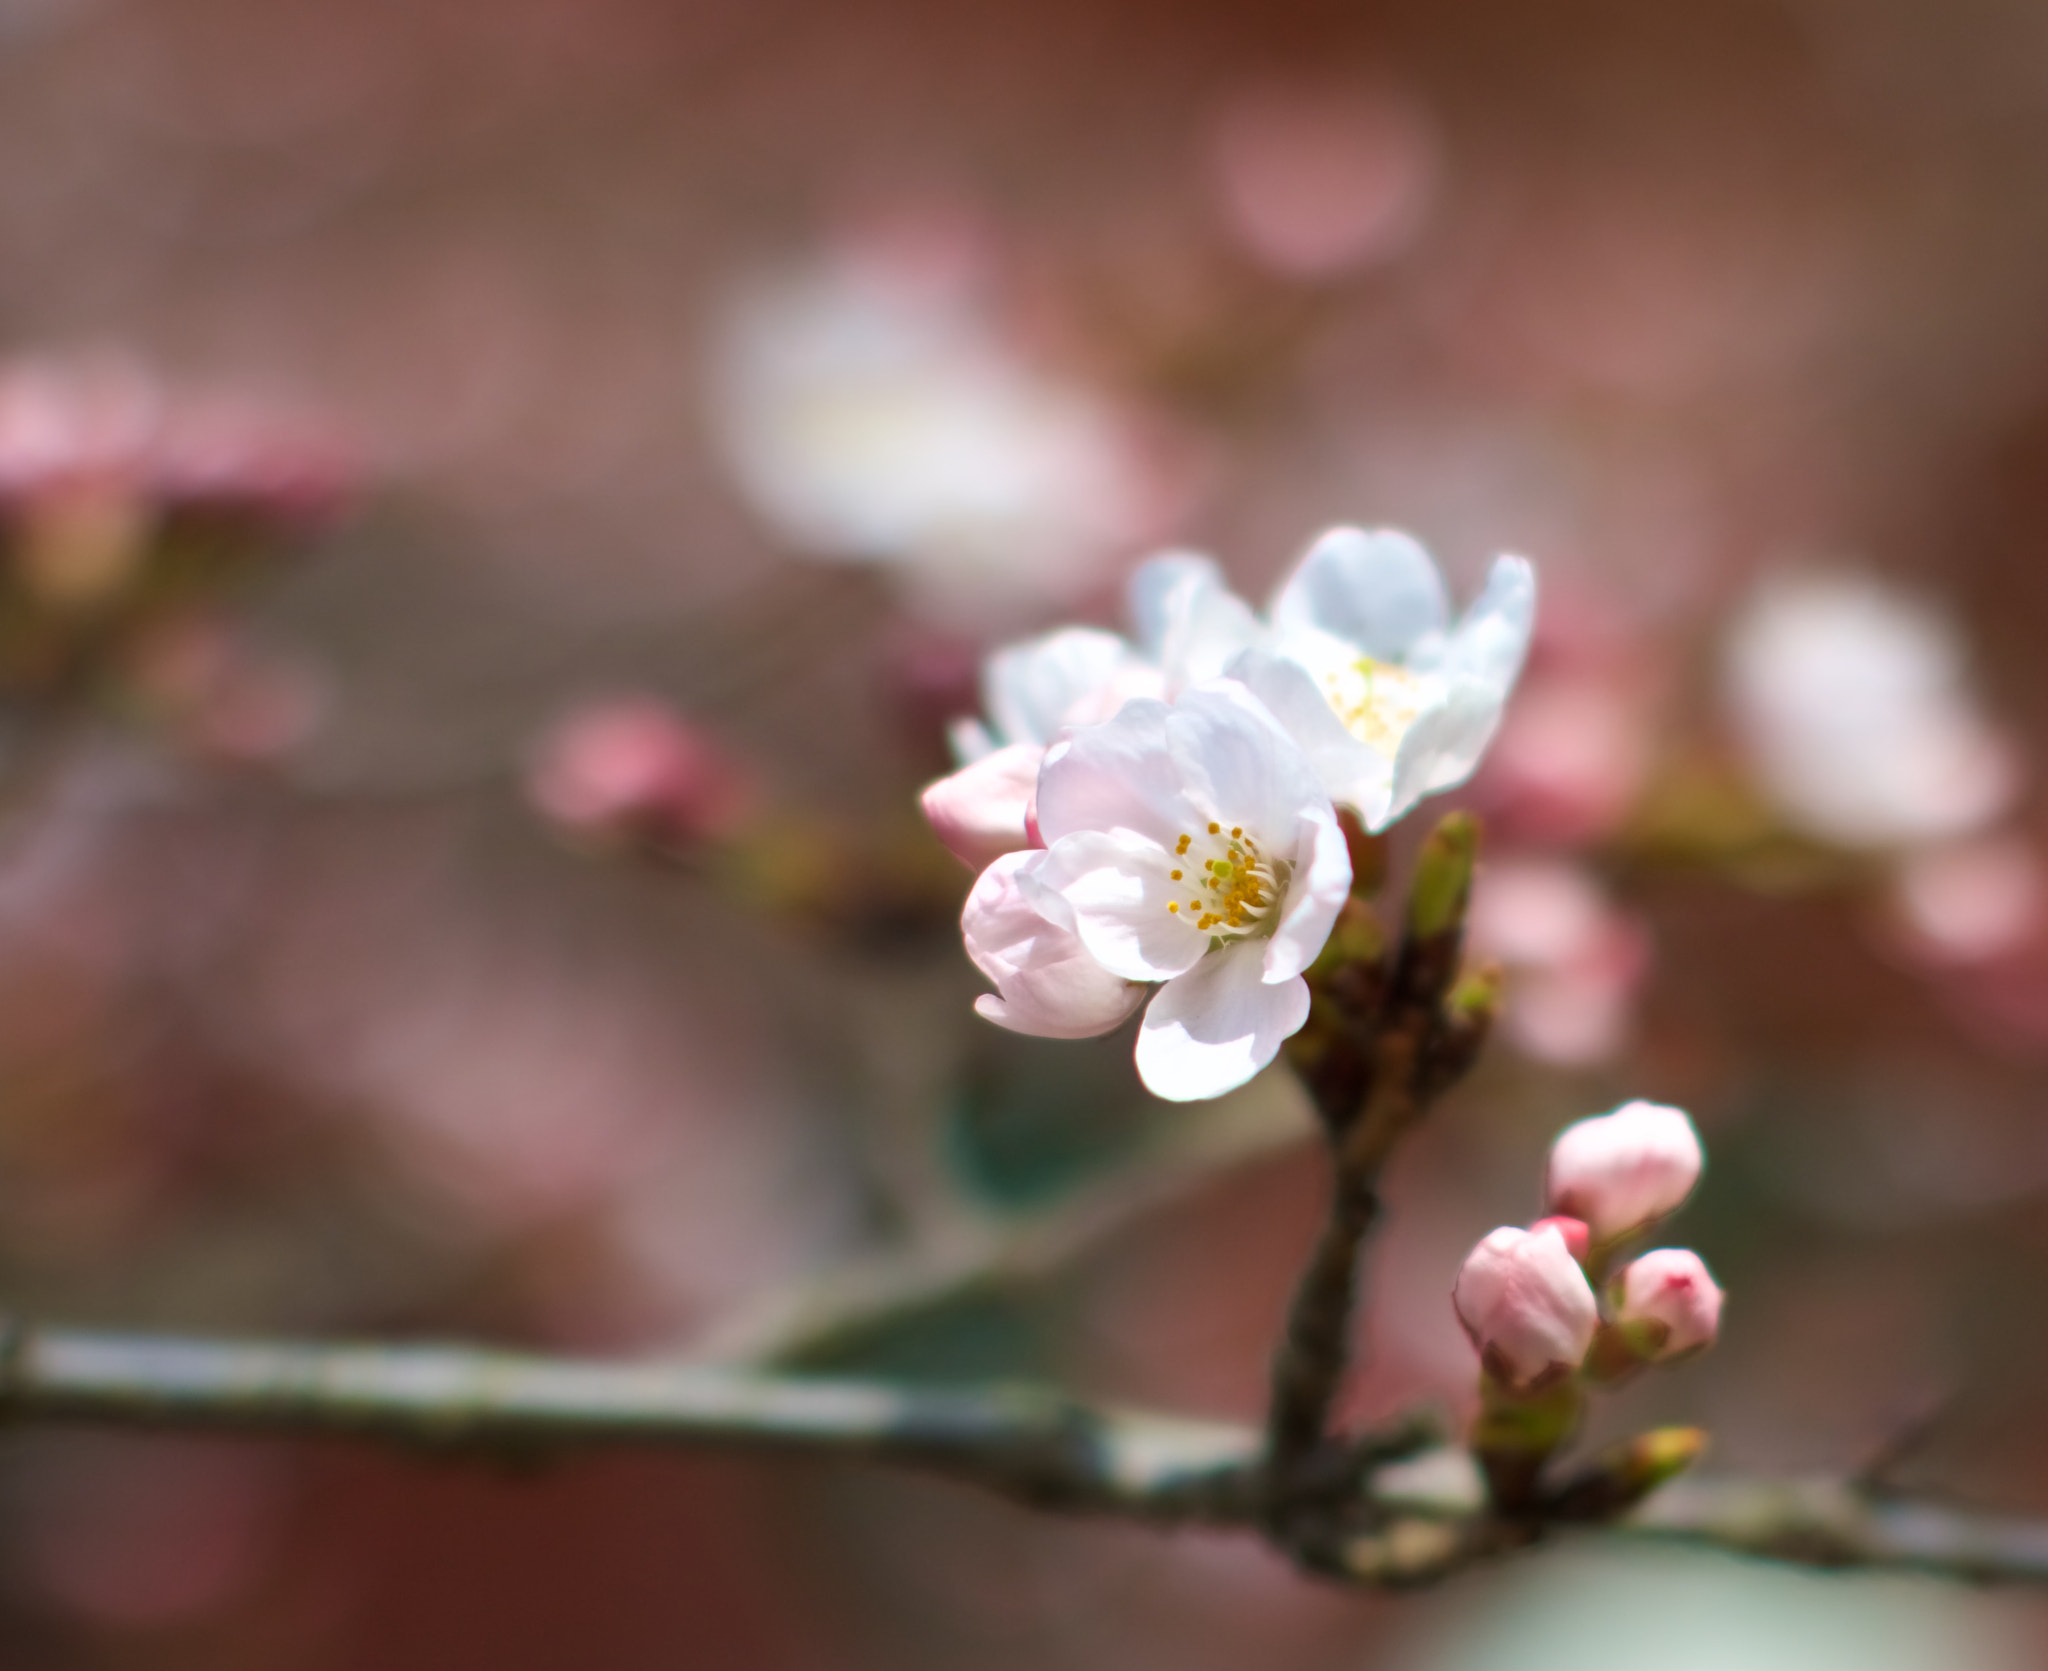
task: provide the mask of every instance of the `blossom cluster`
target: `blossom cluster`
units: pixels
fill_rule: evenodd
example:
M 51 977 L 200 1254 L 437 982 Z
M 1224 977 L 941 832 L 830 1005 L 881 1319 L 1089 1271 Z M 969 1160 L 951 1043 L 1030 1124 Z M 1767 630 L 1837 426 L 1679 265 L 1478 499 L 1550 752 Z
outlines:
M 1512 1397 L 1536 1394 L 1583 1371 L 1596 1380 L 1616 1380 L 1647 1363 L 1670 1363 L 1703 1350 L 1717 1338 L 1723 1295 L 1701 1258 L 1689 1249 L 1666 1248 L 1644 1253 L 1615 1271 L 1615 1253 L 1676 1210 L 1690 1196 L 1704 1166 L 1701 1146 L 1687 1114 L 1676 1108 L 1638 1101 L 1568 1127 L 1552 1145 L 1546 1184 L 1546 1216 L 1527 1228 L 1501 1227 L 1483 1238 L 1463 1263 L 1452 1298 L 1459 1318 L 1478 1352 L 1489 1392 Z
M 1261 615 L 1229 590 L 1212 561 L 1172 552 L 1141 566 L 1129 586 L 1133 636 L 1075 625 L 996 652 L 984 668 L 984 718 L 955 727 L 962 768 L 925 791 L 924 810 L 942 840 L 980 873 L 961 919 L 969 956 L 998 989 L 976 1006 L 992 1022 L 1039 1037 L 1086 1037 L 1111 1030 L 1150 999 L 1136 1048 L 1139 1073 L 1153 1093 L 1177 1101 L 1216 1096 L 1250 1079 L 1308 1019 L 1306 970 L 1322 949 L 1352 884 L 1339 807 L 1373 832 L 1471 775 L 1495 730 L 1526 650 L 1534 615 L 1534 571 L 1520 557 L 1498 557 L 1476 602 L 1454 623 L 1441 574 L 1423 548 L 1405 534 L 1342 527 L 1316 540 Z

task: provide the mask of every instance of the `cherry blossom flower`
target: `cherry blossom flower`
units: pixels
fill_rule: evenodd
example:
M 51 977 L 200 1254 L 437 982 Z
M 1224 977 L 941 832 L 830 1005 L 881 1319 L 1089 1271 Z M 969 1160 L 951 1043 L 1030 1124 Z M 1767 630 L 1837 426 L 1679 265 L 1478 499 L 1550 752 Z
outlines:
M 1545 1222 L 1530 1230 L 1506 1226 L 1489 1233 L 1468 1255 L 1454 1287 L 1453 1305 L 1489 1376 L 1522 1391 L 1576 1371 L 1591 1345 L 1599 1324 L 1598 1303 L 1587 1279 L 1556 1223 Z
M 1070 727 L 1101 722 L 1134 696 L 1166 696 L 1226 675 L 1247 683 L 1307 752 L 1331 798 L 1354 805 L 1374 829 L 1384 828 L 1422 796 L 1464 781 L 1478 761 L 1520 667 L 1533 619 L 1533 571 L 1521 558 L 1498 559 L 1484 594 L 1455 630 L 1447 630 L 1443 585 L 1425 551 L 1404 535 L 1339 528 L 1320 538 L 1275 597 L 1270 625 L 1233 593 L 1213 560 L 1188 551 L 1167 552 L 1139 566 L 1128 587 L 1135 642 L 1101 628 L 1067 627 L 995 652 L 983 668 L 984 718 L 957 722 L 951 738 L 965 769 L 925 791 L 926 812 L 946 844 L 971 864 L 1026 845 L 1031 802 L 1028 746 L 1043 749 Z M 982 761 L 1010 749 L 1004 760 L 976 769 Z
M 1534 571 L 1524 558 L 1498 557 L 1479 597 L 1454 627 L 1442 578 L 1426 551 L 1405 533 L 1338 526 L 1319 537 L 1275 594 L 1266 623 L 1228 592 L 1211 566 L 1181 554 L 1141 569 L 1131 586 L 1142 637 L 1161 667 L 1169 693 L 1181 682 L 1224 672 L 1249 687 L 1304 749 L 1332 800 L 1354 807 L 1371 829 L 1384 829 L 1426 795 L 1454 787 L 1468 779 L 1493 735 L 1526 653 L 1534 618 Z
M 1457 786 L 1471 775 L 1491 739 L 1524 657 L 1534 616 L 1534 572 L 1524 558 L 1498 557 L 1479 597 L 1455 627 L 1450 624 L 1445 585 L 1421 545 L 1399 532 L 1336 528 L 1318 539 L 1274 599 L 1270 650 L 1248 652 L 1232 668 L 1304 747 L 1332 798 L 1353 807 L 1371 830 L 1384 829 L 1425 796 Z
M 1606 1115 L 1581 1120 L 1566 1128 L 1552 1144 L 1546 1187 L 1548 1211 L 1585 1220 L 1596 1244 L 1609 1244 L 1671 1214 L 1689 1196 L 1704 1166 L 1703 1151 L 1689 1117 L 1678 1108 L 1634 1100 Z
M 1033 363 L 1001 327 L 968 263 L 937 262 L 882 240 L 850 240 L 817 266 L 757 285 L 722 317 L 713 347 L 712 418 L 738 485 L 761 516 L 797 549 L 819 558 L 885 564 L 902 576 L 913 604 L 934 619 L 984 627 L 1076 595 L 1095 579 L 1104 561 L 1153 537 L 1165 496 L 1130 422 L 1110 401 Z
M 1724 1295 L 1699 1256 L 1689 1249 L 1658 1249 L 1640 1256 L 1624 1269 L 1612 1285 L 1615 1322 L 1650 1362 L 1668 1362 L 1705 1349 L 1716 1340 Z
M 1081 978 L 1078 956 L 1117 981 L 1158 985 L 1135 1046 L 1138 1069 L 1149 1090 L 1173 1101 L 1217 1096 L 1247 1081 L 1307 1019 L 1310 995 L 1301 974 L 1322 948 L 1350 886 L 1350 862 L 1333 807 L 1287 735 L 1241 686 L 1221 681 L 1189 689 L 1172 704 L 1144 698 L 1127 702 L 1109 722 L 1073 731 L 1049 750 L 1037 788 L 1037 821 L 1047 848 L 998 860 L 978 885 L 962 924 L 970 955 L 1000 989 L 977 1006 L 986 1017 L 1018 1031 L 1068 1037 L 1106 1031 L 1135 1004 Z M 1005 892 L 1012 877 L 1018 896 L 1045 924 L 1022 923 Z
M 1791 825 L 1820 840 L 1853 849 L 1895 849 L 1955 837 L 1980 829 L 2006 809 L 2018 785 L 2017 761 L 2010 741 L 1984 716 L 1968 683 L 1966 651 L 1953 624 L 1924 603 L 1870 578 L 1846 573 L 1776 578 L 1761 590 L 1734 626 L 1726 654 L 1725 687 L 1730 710 L 1763 787 Z

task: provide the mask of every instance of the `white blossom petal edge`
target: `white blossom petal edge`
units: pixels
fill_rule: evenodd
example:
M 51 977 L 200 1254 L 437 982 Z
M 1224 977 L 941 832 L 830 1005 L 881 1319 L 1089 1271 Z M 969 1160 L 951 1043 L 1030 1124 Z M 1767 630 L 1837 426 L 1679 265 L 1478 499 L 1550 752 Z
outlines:
M 1167 692 L 1221 672 L 1246 684 L 1303 748 L 1331 799 L 1354 807 L 1372 830 L 1384 829 L 1424 797 L 1464 783 L 1481 760 L 1524 660 L 1535 618 L 1534 567 L 1518 556 L 1497 557 L 1479 597 L 1455 626 L 1450 621 L 1446 587 L 1427 551 L 1406 533 L 1339 526 L 1320 535 L 1274 596 L 1266 625 L 1228 591 L 1212 563 L 1175 552 L 1141 567 L 1130 586 L 1141 643 L 1158 666 Z
M 1302 972 L 1322 948 L 1351 884 L 1348 853 L 1332 806 L 1305 757 L 1259 703 L 1233 681 L 1191 687 L 1173 705 L 1147 698 L 1129 702 L 1107 723 L 1075 731 L 1049 749 L 1038 786 L 1037 819 L 1046 850 L 1001 859 L 976 887 L 977 896 L 1014 876 L 1017 896 L 1061 936 L 1069 936 L 1108 980 L 1166 983 L 1152 1000 L 1135 1053 L 1141 1077 L 1154 1094 L 1174 1101 L 1215 1097 L 1249 1080 L 1307 1018 L 1308 994 Z M 972 910 L 963 921 L 970 955 L 1001 984 L 983 929 Z M 1032 1032 L 1050 1032 L 1061 1017 L 1034 1012 Z M 1017 1023 L 984 1000 L 981 1012 L 1004 1026 Z

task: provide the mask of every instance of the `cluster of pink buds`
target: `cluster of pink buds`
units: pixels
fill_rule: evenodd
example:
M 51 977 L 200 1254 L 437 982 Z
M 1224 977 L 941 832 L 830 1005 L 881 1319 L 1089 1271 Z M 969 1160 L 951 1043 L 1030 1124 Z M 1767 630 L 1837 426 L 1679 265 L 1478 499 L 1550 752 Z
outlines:
M 1505 1462 L 1527 1475 L 1576 1425 L 1583 1384 L 1614 1384 L 1650 1364 L 1675 1363 L 1714 1343 L 1724 1296 L 1702 1260 L 1688 1248 L 1658 1248 L 1617 1266 L 1618 1256 L 1686 1201 L 1703 1170 L 1703 1152 L 1690 1119 L 1678 1108 L 1638 1101 L 1566 1128 L 1552 1146 L 1546 1181 L 1546 1216 L 1525 1229 L 1505 1226 L 1486 1235 L 1467 1258 L 1454 1288 L 1454 1309 L 1481 1358 L 1483 1408 L 1475 1448 L 1498 1480 Z
M 355 466 L 333 438 L 246 400 L 173 390 L 124 357 L 91 355 L 64 359 L 27 359 L 0 364 L 0 689 L 49 692 L 110 671 L 122 681 L 127 653 L 167 622 L 181 625 L 205 614 L 259 564 L 331 522 L 355 487 Z

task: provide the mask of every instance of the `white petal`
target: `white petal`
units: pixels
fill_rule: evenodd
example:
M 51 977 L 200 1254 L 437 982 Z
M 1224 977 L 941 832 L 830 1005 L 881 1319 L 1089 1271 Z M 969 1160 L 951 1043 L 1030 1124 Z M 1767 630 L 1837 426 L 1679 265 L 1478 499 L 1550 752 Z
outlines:
M 1311 1004 L 1306 982 L 1299 978 L 1269 984 L 1263 977 L 1262 961 L 1256 942 L 1245 942 L 1211 953 L 1190 971 L 1162 987 L 1147 1011 L 1135 1048 L 1140 1077 L 1153 1095 L 1181 1102 L 1216 1097 L 1243 1084 L 1274 1058 L 1282 1042 L 1304 1025 Z
M 984 705 L 1002 741 L 1050 744 L 1076 711 L 1141 662 L 1120 636 L 1098 628 L 1068 627 L 998 651 L 989 658 L 983 673 Z
M 967 766 L 995 752 L 1001 746 L 980 719 L 962 716 L 951 720 L 947 726 L 947 737 L 950 749 L 957 764 Z
M 1236 655 L 1257 644 L 1265 633 L 1253 609 L 1216 578 L 1190 575 L 1166 598 L 1166 620 L 1159 655 L 1165 691 L 1172 696 L 1192 685 L 1220 678 Z
M 1418 640 L 1442 631 L 1449 613 L 1443 581 L 1425 549 L 1411 537 L 1397 531 L 1338 527 L 1319 537 L 1277 593 L 1270 614 L 1282 633 L 1312 628 L 1334 635 L 1377 660 L 1400 662 Z
M 1352 873 L 1348 848 L 1332 809 L 1325 806 L 1306 814 L 1306 839 L 1297 845 L 1294 874 L 1289 883 L 1285 913 L 1263 952 L 1263 977 L 1268 983 L 1281 982 L 1301 973 L 1322 950 L 1351 887 Z
M 1533 566 L 1524 558 L 1503 555 L 1495 560 L 1481 593 L 1466 613 L 1445 646 L 1441 670 L 1451 679 L 1468 678 L 1487 684 L 1503 695 L 1512 688 L 1525 659 L 1534 623 L 1537 586 Z
M 1173 707 L 1167 726 L 1168 742 L 1192 803 L 1223 822 L 1244 825 L 1274 857 L 1289 857 L 1297 826 L 1305 811 L 1328 803 L 1311 762 L 1275 717 L 1244 684 L 1236 680 L 1217 680 L 1185 691 Z
M 1003 854 L 1029 847 L 1029 817 L 1045 750 L 1036 744 L 1019 743 L 1000 749 L 927 786 L 921 797 L 922 808 L 935 833 L 956 856 L 976 871 Z
M 1105 972 L 1072 932 L 1047 921 L 1024 897 L 1018 883 L 1018 873 L 1041 856 L 1035 853 L 1013 853 L 995 861 L 975 884 L 962 914 L 962 931 L 969 957 L 998 986 L 1000 995 L 983 995 L 975 1008 L 989 1020 L 1017 1032 L 1046 1037 L 1078 1038 L 1098 1035 L 1115 1027 L 1137 1007 L 1148 990 Z
M 1176 550 L 1159 554 L 1140 565 L 1127 581 L 1127 604 L 1139 650 L 1154 660 L 1159 661 L 1171 618 L 1174 600 L 1192 584 L 1208 583 L 1220 588 L 1225 586 L 1221 570 L 1212 558 L 1195 552 Z
M 1452 688 L 1443 702 L 1418 718 L 1403 737 L 1394 766 L 1391 796 L 1382 818 L 1369 826 L 1377 831 L 1399 818 L 1423 797 L 1456 786 L 1470 776 L 1498 727 L 1503 707 L 1503 696 L 1488 685 L 1463 681 Z
M 1078 832 L 1058 840 L 1018 877 L 1023 896 L 1044 914 L 1056 899 L 1053 916 L 1069 914 L 1082 944 L 1101 966 L 1126 979 L 1144 981 L 1166 980 L 1191 968 L 1209 946 L 1209 936 L 1196 930 L 1192 921 L 1193 883 L 1170 880 L 1175 861 L 1164 847 L 1128 832 Z M 1168 909 L 1177 900 L 1179 912 Z
M 1393 761 L 1351 735 L 1305 668 L 1281 655 L 1252 650 L 1231 664 L 1231 677 L 1246 686 L 1301 749 L 1325 794 L 1334 802 L 1353 807 L 1371 828 L 1383 827 L 1392 791 Z
M 1049 750 L 1038 785 L 1037 822 L 1048 846 L 1066 836 L 1086 831 L 1130 830 L 1165 847 L 1207 813 L 1191 803 L 1167 743 L 1169 709 L 1164 703 L 1142 699 L 1126 703 L 1111 720 L 1073 733 Z

